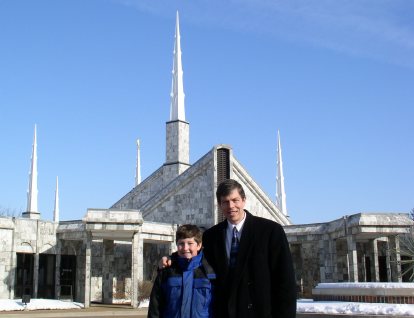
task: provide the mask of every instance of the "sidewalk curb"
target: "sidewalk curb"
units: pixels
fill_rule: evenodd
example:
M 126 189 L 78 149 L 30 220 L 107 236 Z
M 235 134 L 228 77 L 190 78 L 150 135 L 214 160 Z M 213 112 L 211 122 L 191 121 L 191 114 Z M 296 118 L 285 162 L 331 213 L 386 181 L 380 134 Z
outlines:
M 0 312 L 1 318 L 18 318 L 22 317 L 27 318 L 29 314 L 31 318 L 53 318 L 72 317 L 76 317 L 80 316 L 85 317 L 113 317 L 122 316 L 147 317 L 147 308 L 139 309 L 108 310 L 97 310 L 81 309 L 73 311 L 59 311 L 51 310 L 43 311 L 45 310 L 39 311 L 34 310 L 28 311 Z

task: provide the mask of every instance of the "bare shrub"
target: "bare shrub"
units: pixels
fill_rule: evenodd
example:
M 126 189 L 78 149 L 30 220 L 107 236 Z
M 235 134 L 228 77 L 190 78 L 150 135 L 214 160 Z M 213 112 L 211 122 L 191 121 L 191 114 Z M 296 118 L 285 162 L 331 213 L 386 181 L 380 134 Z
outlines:
M 143 281 L 139 282 L 138 287 L 139 295 L 138 299 L 140 302 L 146 299 L 149 299 L 150 297 L 153 285 L 153 282 L 149 280 L 145 280 L 147 281 Z
M 402 270 L 402 276 L 407 275 L 409 281 L 414 281 L 414 228 L 411 228 L 409 233 L 403 235 L 399 235 L 400 250 Z

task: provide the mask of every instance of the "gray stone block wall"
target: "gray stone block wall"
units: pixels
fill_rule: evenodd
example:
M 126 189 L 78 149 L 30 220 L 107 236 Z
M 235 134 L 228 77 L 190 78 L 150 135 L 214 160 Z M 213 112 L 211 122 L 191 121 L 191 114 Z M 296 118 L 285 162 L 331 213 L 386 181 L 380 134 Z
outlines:
M 0 299 L 5 299 L 9 298 L 11 287 L 12 282 L 11 281 L 11 273 L 14 269 L 12 262 L 12 249 L 13 233 L 13 229 L 6 229 L 0 228 L 0 289 Z
M 252 213 L 257 216 L 276 221 L 273 215 L 269 210 L 252 192 L 248 187 L 244 187 L 244 188 L 246 195 L 246 204 L 245 208 Z M 239 182 L 243 182 L 242 180 L 238 180 Z
M 132 280 L 131 279 L 132 247 L 131 243 L 121 242 L 115 242 L 111 245 L 104 241 L 93 241 L 91 247 L 92 258 L 91 289 L 91 301 L 108 303 L 108 299 L 109 295 L 113 296 L 113 303 L 127 302 L 131 301 Z M 78 280 L 81 285 L 84 283 L 84 273 Z M 78 263 L 84 264 L 82 257 Z M 103 254 L 105 247 L 105 255 Z
M 56 234 L 57 224 L 52 222 L 44 222 L 40 221 L 38 224 L 38 231 L 39 233 L 37 242 L 38 250 L 39 253 L 52 254 L 56 254 Z
M 132 244 L 123 242 L 116 242 L 114 246 L 114 255 L 113 266 L 114 270 L 113 275 L 113 290 L 114 302 L 131 302 L 131 285 L 132 281 L 131 279 L 132 257 Z
M 249 175 L 247 171 L 244 168 L 235 158 L 231 156 L 230 170 L 230 178 L 237 180 L 241 185 L 242 183 L 246 196 L 246 204 L 245 208 L 255 215 L 275 221 L 282 225 L 287 225 L 291 224 L 291 220 L 282 214 L 275 204 L 274 200 L 270 200 L 269 197 L 260 187 Z
M 211 165 L 205 165 L 203 168 L 195 171 L 189 176 L 185 175 L 184 177 L 189 178 L 185 182 L 174 184 L 168 189 L 168 193 L 166 197 L 160 195 L 159 204 L 155 203 L 150 207 L 151 211 L 143 211 L 145 220 L 156 222 L 179 224 L 190 223 L 208 227 L 212 226 L 215 222 L 214 213 L 214 195 L 213 191 L 214 187 L 214 171 Z
M 189 125 L 187 122 L 179 121 L 174 121 L 172 122 L 168 122 L 166 126 L 166 163 L 176 162 L 189 163 Z
M 127 194 L 110 208 L 122 209 L 140 209 L 142 205 L 146 202 L 163 188 L 164 184 L 163 179 L 163 167 L 162 167 L 155 172 Z
M 37 237 L 37 228 L 38 220 L 26 219 L 20 218 L 22 219 L 16 219 L 15 224 L 15 230 L 14 241 L 15 249 L 17 253 L 36 253 Z
M 163 256 L 169 255 L 170 244 L 162 244 L 148 243 L 144 243 L 143 254 L 144 280 L 154 280 L 157 273 L 157 268 L 159 260 Z

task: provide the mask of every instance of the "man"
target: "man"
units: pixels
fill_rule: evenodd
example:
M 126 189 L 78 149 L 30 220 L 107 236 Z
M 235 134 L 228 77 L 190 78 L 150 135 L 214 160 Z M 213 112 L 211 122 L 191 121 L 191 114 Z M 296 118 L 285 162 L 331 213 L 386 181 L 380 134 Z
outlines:
M 273 221 L 254 216 L 244 209 L 246 202 L 246 196 L 241 184 L 234 180 L 229 179 L 222 182 L 217 188 L 216 195 L 218 205 L 226 219 L 218 224 L 205 231 L 203 235 L 204 255 L 216 273 L 215 304 L 215 317 L 223 318 L 256 317 L 291 318 L 296 317 L 296 286 L 293 265 L 286 235 L 281 225 Z M 160 264 L 167 265 L 167 260 L 163 259 Z
M 203 238 L 205 256 L 217 274 L 217 287 L 215 291 L 217 317 L 263 317 L 292 318 L 296 316 L 296 286 L 292 260 L 286 236 L 280 224 L 266 219 L 254 216 L 244 209 L 246 202 L 246 196 L 241 184 L 234 180 L 228 178 L 218 186 L 216 193 L 217 202 L 226 220 L 205 231 Z M 233 239 L 233 227 L 237 228 L 237 238 Z M 234 257 L 234 249 L 238 256 Z

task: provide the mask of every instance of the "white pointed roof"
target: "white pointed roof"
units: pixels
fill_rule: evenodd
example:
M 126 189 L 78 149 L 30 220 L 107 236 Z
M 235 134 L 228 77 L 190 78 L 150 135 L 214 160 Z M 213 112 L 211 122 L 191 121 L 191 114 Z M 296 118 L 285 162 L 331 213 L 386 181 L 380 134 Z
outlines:
M 34 137 L 33 141 L 32 150 L 31 165 L 29 175 L 29 184 L 27 196 L 27 212 L 34 212 L 38 213 L 38 199 L 37 172 L 37 130 L 35 124 L 34 131 Z
M 278 130 L 277 152 L 277 185 L 276 204 L 282 213 L 287 217 L 286 197 L 283 171 L 282 152 L 280 138 L 280 134 Z
M 185 111 L 184 100 L 185 96 L 183 86 L 183 75 L 181 55 L 180 35 L 179 24 L 179 15 L 177 10 L 176 17 L 176 24 L 175 35 L 173 64 L 172 77 L 171 99 L 170 112 L 170 121 L 178 120 L 185 121 Z
M 137 156 L 136 169 L 135 186 L 136 186 L 141 183 L 141 173 L 140 156 L 140 140 L 138 139 L 136 140 L 137 148 Z
M 58 223 L 59 221 L 60 214 L 59 207 L 59 198 L 58 181 L 58 175 L 56 178 L 56 187 L 55 194 L 54 211 L 54 222 Z

